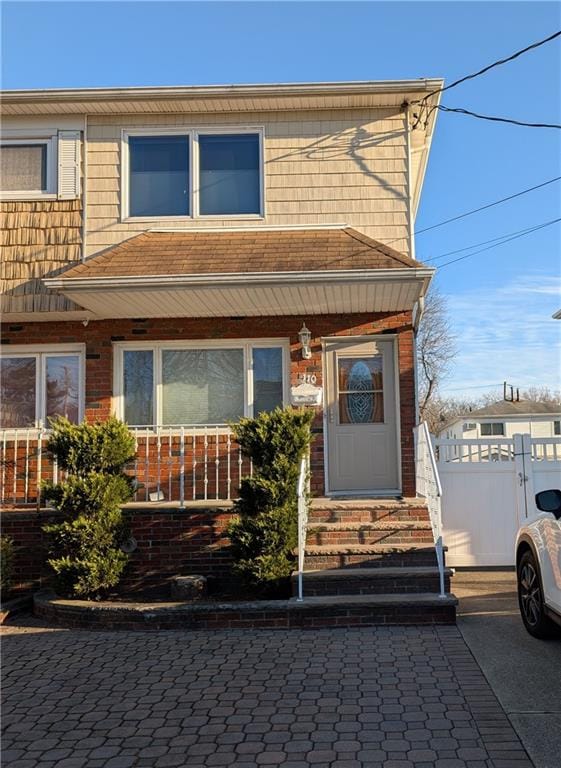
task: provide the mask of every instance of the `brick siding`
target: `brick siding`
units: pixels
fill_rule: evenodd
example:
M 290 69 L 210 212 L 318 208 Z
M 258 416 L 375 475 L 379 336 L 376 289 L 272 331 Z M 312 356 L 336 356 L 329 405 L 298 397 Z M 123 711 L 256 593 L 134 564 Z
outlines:
M 86 328 L 79 322 L 25 323 L 8 325 L 3 329 L 2 344 L 8 345 L 63 343 L 86 343 L 85 415 L 88 421 L 104 419 L 111 413 L 113 382 L 113 341 L 137 341 L 229 339 L 289 338 L 291 350 L 291 385 L 297 384 L 299 374 L 315 374 L 318 385 L 322 385 L 321 337 L 378 334 L 397 334 L 401 434 L 402 490 L 403 496 L 415 496 L 413 427 L 415 423 L 415 399 L 413 361 L 413 334 L 410 312 L 388 313 L 312 316 L 306 319 L 313 333 L 311 359 L 303 361 L 298 336 L 301 320 L 293 316 L 281 317 L 191 319 L 187 318 L 92 321 Z M 324 495 L 324 440 L 322 411 L 318 408 L 313 427 L 315 440 L 312 449 L 312 491 L 315 496 Z

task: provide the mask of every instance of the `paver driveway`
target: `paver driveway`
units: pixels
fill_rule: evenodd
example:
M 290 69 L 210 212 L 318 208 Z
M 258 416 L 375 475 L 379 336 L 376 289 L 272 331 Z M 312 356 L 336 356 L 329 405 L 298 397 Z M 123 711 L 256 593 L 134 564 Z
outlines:
M 210 766 L 316 768 L 528 768 L 532 765 L 456 628 L 409 627 L 320 630 L 315 631 L 107 632 L 50 630 L 31 618 L 27 627 L 8 628 L 3 639 L 4 750 L 3 765 L 15 768 L 82 768 L 143 766 L 205 768 Z

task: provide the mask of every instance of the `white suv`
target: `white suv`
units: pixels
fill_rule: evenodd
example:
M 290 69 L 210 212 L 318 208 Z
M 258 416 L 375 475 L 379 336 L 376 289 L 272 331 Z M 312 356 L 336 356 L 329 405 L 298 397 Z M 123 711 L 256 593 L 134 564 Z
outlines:
M 547 490 L 536 494 L 536 505 L 539 512 L 535 518 L 519 529 L 516 542 L 516 562 L 519 606 L 524 625 L 530 634 L 538 638 L 545 638 L 553 634 L 556 624 L 561 625 L 561 490 Z

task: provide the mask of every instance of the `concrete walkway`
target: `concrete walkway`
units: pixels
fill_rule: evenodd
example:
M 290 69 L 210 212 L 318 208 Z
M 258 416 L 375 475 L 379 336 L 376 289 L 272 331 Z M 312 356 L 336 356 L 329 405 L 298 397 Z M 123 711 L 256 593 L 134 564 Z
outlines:
M 503 711 L 456 627 L 410 627 L 304 630 L 137 631 L 105 632 L 49 629 L 38 620 L 22 621 L 4 630 L 3 768 L 163 768 L 167 767 L 208 768 L 214 766 L 312 768 L 531 768 L 531 763 Z
M 527 633 L 520 618 L 516 592 L 516 580 L 514 572 L 464 572 L 456 572 L 453 581 L 453 591 L 460 600 L 458 615 L 458 627 L 537 768 L 561 768 L 561 638 L 547 641 L 536 640 Z

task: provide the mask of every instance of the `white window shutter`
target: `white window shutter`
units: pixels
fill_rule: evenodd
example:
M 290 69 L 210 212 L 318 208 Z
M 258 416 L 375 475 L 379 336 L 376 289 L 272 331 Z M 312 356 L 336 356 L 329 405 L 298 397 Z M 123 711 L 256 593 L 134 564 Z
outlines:
M 80 131 L 58 131 L 58 199 L 74 199 L 80 197 Z

